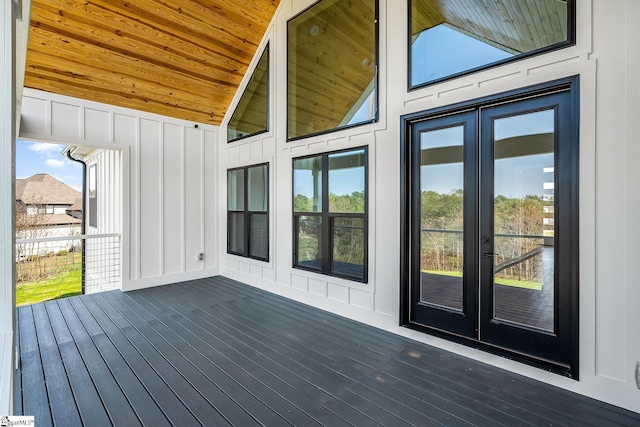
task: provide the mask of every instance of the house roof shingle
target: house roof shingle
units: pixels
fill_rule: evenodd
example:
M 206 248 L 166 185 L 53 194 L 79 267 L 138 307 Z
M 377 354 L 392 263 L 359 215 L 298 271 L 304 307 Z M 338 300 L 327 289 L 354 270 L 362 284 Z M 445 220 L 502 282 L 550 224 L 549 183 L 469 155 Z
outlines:
M 28 178 L 22 179 L 16 179 L 16 201 L 20 201 L 25 204 L 52 205 L 75 205 L 78 199 L 82 197 L 81 193 L 46 173 L 36 174 Z

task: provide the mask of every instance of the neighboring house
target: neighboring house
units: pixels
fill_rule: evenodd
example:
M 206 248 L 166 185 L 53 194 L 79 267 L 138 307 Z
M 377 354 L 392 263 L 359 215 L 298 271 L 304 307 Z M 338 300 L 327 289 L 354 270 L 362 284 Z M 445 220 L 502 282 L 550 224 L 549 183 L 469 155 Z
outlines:
M 28 214 L 71 214 L 67 211 L 72 211 L 76 212 L 76 217 L 81 219 L 82 205 L 82 194 L 78 191 L 58 180 L 50 175 L 42 172 L 23 179 L 16 179 L 16 202 L 20 205 L 26 207 Z
M 66 209 L 66 214 L 78 219 L 82 220 L 83 218 L 83 201 L 81 197 L 77 198 L 74 204 L 70 206 Z
M 82 218 L 82 197 L 81 193 L 53 177 L 45 173 L 36 175 L 23 179 L 16 179 L 16 239 L 48 238 L 69 236 L 81 234 Z M 68 249 L 73 243 L 49 242 L 42 242 L 38 244 L 18 245 L 18 259 L 25 256 L 42 254 L 48 252 L 56 252 L 62 249 Z
M 48 174 L 43 173 L 22 179 L 16 179 L 16 208 L 20 210 L 24 209 L 27 215 L 31 216 L 36 220 L 38 225 L 45 227 L 59 227 L 64 226 L 73 227 L 73 232 L 77 233 L 82 220 L 82 194 L 78 191 Z
M 230 105 L 223 105 L 224 119 L 214 124 L 168 117 L 173 107 L 165 94 L 163 110 L 139 111 L 77 98 L 92 91 L 85 88 L 59 93 L 30 89 L 23 91 L 20 137 L 97 148 L 96 153 L 117 152 L 116 158 L 95 159 L 95 229 L 103 233 L 103 213 L 113 210 L 122 239 L 122 291 L 128 291 L 220 274 L 325 310 L 610 403 L 640 412 L 640 299 L 637 267 L 640 256 L 640 143 L 640 31 L 640 3 L 636 0 L 437 1 L 345 0 L 282 0 Z M 0 324 L 12 333 L 12 318 Z

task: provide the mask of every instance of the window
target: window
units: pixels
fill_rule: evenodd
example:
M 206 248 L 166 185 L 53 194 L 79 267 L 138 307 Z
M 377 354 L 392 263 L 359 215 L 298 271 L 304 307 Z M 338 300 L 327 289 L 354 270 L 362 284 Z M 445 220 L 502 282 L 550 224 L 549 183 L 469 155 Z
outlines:
M 227 195 L 228 226 L 227 241 L 227 253 L 267 261 L 269 260 L 269 232 L 268 209 L 268 164 L 252 166 L 228 170 L 227 175 L 228 190 Z
M 377 28 L 376 24 L 377 4 L 376 0 L 321 0 L 288 22 L 288 140 L 377 121 Z
M 368 236 L 367 227 L 367 147 L 353 150 L 336 152 L 310 157 L 298 158 L 293 160 L 294 260 L 294 267 L 367 283 Z
M 97 166 L 98 165 L 94 164 L 89 167 L 88 193 L 89 205 L 89 227 L 97 227 Z
M 440 1 L 432 0 L 411 0 L 409 44 L 410 48 L 409 85 L 413 88 L 492 66 L 573 44 L 575 39 L 575 0 L 530 1 L 506 0 L 486 2 L 459 0 Z
M 269 96 L 268 92 L 269 70 L 269 46 L 267 45 L 251 77 L 231 118 L 227 127 L 227 138 L 228 142 L 234 141 L 268 131 L 269 114 L 268 109 Z

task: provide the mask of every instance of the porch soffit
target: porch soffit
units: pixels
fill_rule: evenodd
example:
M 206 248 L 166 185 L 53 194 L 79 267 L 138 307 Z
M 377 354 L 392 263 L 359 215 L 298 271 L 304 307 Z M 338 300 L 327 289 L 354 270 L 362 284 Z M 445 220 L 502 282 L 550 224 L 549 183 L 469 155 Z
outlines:
M 33 0 L 30 25 L 24 86 L 45 91 L 207 124 L 219 125 L 261 41 L 280 0 L 227 0 L 217 1 L 185 0 Z

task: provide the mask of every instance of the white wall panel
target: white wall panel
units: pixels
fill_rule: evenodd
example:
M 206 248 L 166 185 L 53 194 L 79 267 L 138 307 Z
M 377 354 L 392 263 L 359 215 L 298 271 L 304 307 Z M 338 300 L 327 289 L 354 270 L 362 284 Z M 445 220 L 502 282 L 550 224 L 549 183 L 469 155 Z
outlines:
M 184 257 L 182 239 L 184 225 L 183 220 L 184 192 L 182 152 L 183 152 L 182 127 L 173 124 L 163 123 L 162 161 L 163 165 L 162 174 L 163 178 L 162 195 L 162 218 L 163 230 L 162 237 L 163 259 L 163 274 L 169 274 L 183 271 L 183 261 Z
M 627 376 L 626 382 L 632 386 L 636 380 L 634 373 L 636 363 L 640 362 L 640 297 L 640 286 L 633 285 L 637 276 L 637 262 L 640 258 L 640 239 L 627 237 L 626 242 L 626 254 L 627 288 L 626 311 L 627 336 L 625 340 L 628 345 L 628 355 L 625 372 Z M 631 95 L 626 97 L 626 128 L 627 150 L 625 158 L 626 162 L 626 183 L 640 183 L 640 146 L 637 142 L 637 135 L 640 135 L 640 120 L 636 120 L 640 115 L 640 54 L 626 56 L 626 81 L 627 93 Z M 627 229 L 632 236 L 636 236 L 640 231 L 640 199 L 637 186 L 632 184 L 626 186 L 627 214 Z M 637 19 L 640 15 L 640 2 L 627 1 L 626 20 L 625 24 L 627 46 L 635 47 L 640 49 L 640 33 L 637 29 Z M 634 52 L 632 47 L 629 51 Z
M 131 146 L 135 145 L 137 133 L 136 130 L 136 117 L 120 114 L 113 114 L 113 140 L 115 144 L 122 145 Z
M 162 223 L 162 188 L 158 183 L 163 183 L 163 177 L 161 171 L 161 159 L 162 147 L 161 122 L 147 119 L 140 119 L 140 185 L 141 191 L 139 196 L 140 214 L 140 278 L 158 276 L 162 274 L 162 248 L 161 234 L 163 230 Z
M 362 289 L 350 288 L 349 291 L 349 301 L 352 306 L 369 310 L 373 310 L 372 298 L 372 294 L 366 290 Z
M 203 185 L 203 167 L 206 167 L 204 160 L 204 151 L 203 136 L 201 132 L 196 129 L 190 128 L 185 128 L 185 144 L 184 148 L 185 158 L 185 185 L 184 189 L 185 195 L 183 206 L 185 210 L 186 222 L 185 236 L 187 243 L 187 247 L 192 249 L 189 253 L 185 254 L 186 271 L 198 270 L 203 268 L 205 260 L 209 261 L 209 258 L 215 259 L 215 252 L 206 252 L 203 247 L 204 234 Z M 201 252 L 204 254 L 204 261 L 197 261 L 196 254 Z
M 33 97 L 25 97 L 22 101 L 22 110 L 21 114 L 22 118 L 21 123 L 21 131 L 26 132 L 42 134 L 47 133 L 47 111 L 48 103 L 45 99 L 41 99 Z
M 263 276 L 263 269 L 260 265 L 252 264 L 251 264 L 250 268 L 251 276 L 256 278 L 260 278 L 260 280 Z
M 51 109 L 51 135 L 61 141 L 68 139 L 75 140 L 80 139 L 82 122 L 81 121 L 81 108 L 78 106 L 60 102 L 52 102 L 50 107 Z
M 108 111 L 92 109 L 87 107 L 84 111 L 84 127 L 85 139 L 107 143 L 110 141 L 111 115 Z
M 219 265 L 219 248 L 220 242 L 226 239 L 226 232 L 220 232 L 219 225 L 225 217 L 225 213 L 219 209 L 219 196 L 226 193 L 219 179 L 220 167 L 220 154 L 218 136 L 216 133 L 209 131 L 203 131 L 203 138 L 204 150 L 203 161 L 204 165 L 203 176 L 202 200 L 203 208 L 203 218 L 204 230 L 202 230 L 204 243 L 205 263 L 204 268 L 217 268 Z
M 310 294 L 312 294 L 323 297 L 327 297 L 327 284 L 325 280 L 309 279 L 308 284 L 308 290 Z
M 328 283 L 328 292 L 327 297 L 331 300 L 336 301 L 343 304 L 347 304 L 349 299 L 348 290 L 346 287 L 331 283 Z
M 623 382 L 626 376 L 626 314 L 625 245 L 618 245 L 627 237 L 626 222 L 618 219 L 622 213 L 626 211 L 626 189 L 625 180 L 626 170 L 620 163 L 620 159 L 626 158 L 626 127 L 624 123 L 626 119 L 619 109 L 611 108 L 617 101 L 625 98 L 626 87 L 620 84 L 612 85 L 607 80 L 624 64 L 626 47 L 623 43 L 611 44 L 606 36 L 610 36 L 620 40 L 624 39 L 625 27 L 621 23 L 619 18 L 625 14 L 625 2 L 597 3 L 593 7 L 601 26 L 594 29 L 594 53 L 604 59 L 599 63 L 598 82 L 598 91 L 599 103 L 596 107 L 596 114 L 602 125 L 598 127 L 596 138 L 604 143 L 596 145 L 596 169 L 609 171 L 598 178 L 596 185 L 598 200 L 596 211 L 596 257 L 598 264 L 596 272 L 596 335 L 596 374 Z

